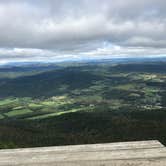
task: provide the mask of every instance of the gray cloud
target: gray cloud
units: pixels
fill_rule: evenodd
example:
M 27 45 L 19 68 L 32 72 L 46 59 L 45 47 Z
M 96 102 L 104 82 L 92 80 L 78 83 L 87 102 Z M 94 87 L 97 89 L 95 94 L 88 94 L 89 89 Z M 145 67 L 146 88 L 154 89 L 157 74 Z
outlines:
M 94 53 L 102 49 L 106 50 L 99 55 L 101 56 L 107 55 L 121 54 L 123 50 L 125 55 L 136 54 L 156 54 L 156 49 L 159 49 L 158 54 L 166 54 L 165 50 L 166 46 L 166 1 L 162 0 L 141 0 L 137 1 L 131 0 L 115 0 L 117 1 L 109 0 L 90 0 L 69 0 L 46 0 L 1 0 L 0 3 L 0 58 L 7 59 L 28 59 L 27 55 L 40 58 L 49 56 L 51 58 L 61 55 L 62 59 L 66 55 L 76 55 L 80 56 Z M 115 51 L 114 48 L 120 48 Z M 17 51 L 22 49 L 21 53 Z M 114 47 L 110 47 L 111 44 Z

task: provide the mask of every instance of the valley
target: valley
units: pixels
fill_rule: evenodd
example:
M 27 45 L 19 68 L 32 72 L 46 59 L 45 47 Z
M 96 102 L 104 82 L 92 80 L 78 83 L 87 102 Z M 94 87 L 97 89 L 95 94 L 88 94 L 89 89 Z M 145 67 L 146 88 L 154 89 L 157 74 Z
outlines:
M 81 64 L 75 63 L 47 66 L 38 68 L 32 67 L 27 67 L 23 73 L 23 67 L 19 67 L 15 70 L 8 68 L 8 71 L 0 69 L 0 134 L 0 148 L 14 148 L 23 147 L 46 146 L 76 144 L 96 143 L 125 141 L 146 140 L 157 139 L 166 145 L 166 128 L 165 124 L 166 116 L 166 62 L 126 62 L 120 63 L 105 62 L 89 63 L 83 63 Z

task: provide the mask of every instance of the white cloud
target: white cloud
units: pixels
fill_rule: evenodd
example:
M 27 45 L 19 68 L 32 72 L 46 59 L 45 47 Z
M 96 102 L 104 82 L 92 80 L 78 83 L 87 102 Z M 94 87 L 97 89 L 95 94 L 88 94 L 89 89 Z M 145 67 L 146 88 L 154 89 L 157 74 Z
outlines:
M 30 0 L 0 0 L 0 58 L 1 62 L 9 60 L 28 60 L 32 59 L 36 60 L 43 59 L 49 59 L 80 58 L 88 56 L 92 57 L 101 56 L 101 58 L 105 56 L 118 56 L 122 55 L 126 56 L 157 55 L 166 54 L 166 3 L 164 0 L 141 0 L 137 1 L 129 0 L 118 0 L 114 1 L 102 0 L 79 0 L 81 1 L 73 0 L 70 1 L 66 0 L 38 0 L 34 1 Z

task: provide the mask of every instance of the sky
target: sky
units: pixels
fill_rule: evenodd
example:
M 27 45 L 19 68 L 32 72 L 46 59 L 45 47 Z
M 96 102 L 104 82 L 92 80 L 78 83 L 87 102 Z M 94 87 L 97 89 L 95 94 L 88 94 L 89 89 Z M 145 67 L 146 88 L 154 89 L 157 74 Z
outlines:
M 154 56 L 166 56 L 166 0 L 83 0 L 0 0 L 0 64 L 11 62 L 38 61 L 54 61 L 73 60 L 94 59 L 98 59 L 120 57 L 131 57 Z

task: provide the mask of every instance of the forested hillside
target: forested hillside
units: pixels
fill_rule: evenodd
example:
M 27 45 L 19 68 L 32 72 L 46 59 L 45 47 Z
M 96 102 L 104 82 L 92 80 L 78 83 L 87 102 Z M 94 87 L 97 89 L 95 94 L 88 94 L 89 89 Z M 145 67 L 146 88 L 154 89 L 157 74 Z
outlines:
M 30 67 L 23 70 L 23 67 L 16 70 L 0 68 L 0 148 L 10 148 L 23 147 L 44 146 L 89 143 L 142 140 L 157 139 L 166 144 L 166 128 L 165 124 L 166 118 L 166 63 L 162 62 L 123 63 L 119 64 L 105 63 L 87 63 L 80 65 L 66 65 L 38 68 Z

